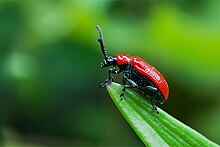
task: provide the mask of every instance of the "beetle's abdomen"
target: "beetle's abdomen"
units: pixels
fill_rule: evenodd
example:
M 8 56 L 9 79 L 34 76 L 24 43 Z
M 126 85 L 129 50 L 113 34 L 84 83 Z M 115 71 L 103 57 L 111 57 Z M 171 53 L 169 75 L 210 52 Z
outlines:
M 117 54 L 116 57 L 117 63 L 118 65 L 129 64 L 131 60 L 131 56 L 124 54 Z
M 138 57 L 134 56 L 135 57 L 131 57 L 131 59 L 130 64 L 139 72 L 144 76 L 145 76 L 151 80 L 159 89 L 164 97 L 165 100 L 167 100 L 169 93 L 169 88 L 167 83 L 165 79 L 159 71 L 158 71 L 152 66 L 142 59 Z

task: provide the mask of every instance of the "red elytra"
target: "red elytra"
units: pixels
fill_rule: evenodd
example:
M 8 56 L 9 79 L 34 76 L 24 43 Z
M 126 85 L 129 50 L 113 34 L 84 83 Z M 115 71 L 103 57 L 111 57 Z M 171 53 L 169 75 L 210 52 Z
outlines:
M 116 54 L 116 56 L 117 64 L 120 65 L 125 64 L 129 64 L 131 59 L 131 56 L 124 54 Z
M 165 100 L 169 99 L 168 98 L 169 92 L 169 88 L 167 83 L 165 79 L 159 71 L 155 68 L 139 57 L 135 56 L 132 57 L 128 55 L 124 54 L 117 54 L 116 56 L 117 64 L 120 65 L 124 64 L 128 64 L 132 65 L 135 69 L 143 75 L 150 79 L 158 88 L 162 94 Z

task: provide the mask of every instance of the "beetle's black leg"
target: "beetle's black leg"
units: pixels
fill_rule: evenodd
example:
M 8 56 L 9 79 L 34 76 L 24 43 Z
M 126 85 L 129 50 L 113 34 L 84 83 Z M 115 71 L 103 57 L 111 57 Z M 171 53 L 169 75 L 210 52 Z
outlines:
M 125 83 L 125 80 L 132 86 L 124 85 L 124 89 L 123 87 L 122 91 L 120 95 L 122 101 L 123 99 L 125 90 L 127 89 L 125 88 L 138 88 L 138 86 L 133 80 L 129 79 L 124 75 L 123 78 L 123 83 Z
M 99 84 L 100 89 L 102 87 L 104 87 L 104 86 L 108 81 L 109 83 L 109 79 L 106 79 L 105 81 Z
M 120 71 L 114 68 L 110 68 L 109 70 L 108 68 L 108 74 L 109 80 L 114 81 L 114 79 L 112 75 L 111 77 L 111 73 L 116 74 L 120 73 L 118 72 Z
M 122 82 L 124 86 L 121 92 L 120 96 L 121 100 L 123 100 L 125 89 L 128 88 L 125 84 L 126 84 L 126 80 L 123 76 L 122 81 Z
M 124 97 L 124 93 L 126 89 L 127 88 L 133 88 L 133 87 L 126 85 L 125 85 L 122 90 L 120 96 L 120 97 L 122 101 Z
M 156 106 L 154 102 L 153 103 L 153 98 L 150 100 L 153 108 L 156 112 L 158 115 L 159 113 L 159 111 L 158 111 Z
M 157 94 L 158 90 L 156 87 L 150 86 L 146 86 L 145 88 L 150 91 L 152 91 L 150 92 L 154 95 L 153 96 L 150 100 L 153 108 L 156 112 L 158 114 L 159 113 L 156 106 L 154 102 L 153 102 Z
M 108 79 L 107 79 L 98 86 L 101 87 L 102 87 L 108 82 L 114 81 L 114 79 L 111 75 L 111 73 L 116 74 L 120 73 L 120 71 L 115 68 L 112 68 L 108 69 Z

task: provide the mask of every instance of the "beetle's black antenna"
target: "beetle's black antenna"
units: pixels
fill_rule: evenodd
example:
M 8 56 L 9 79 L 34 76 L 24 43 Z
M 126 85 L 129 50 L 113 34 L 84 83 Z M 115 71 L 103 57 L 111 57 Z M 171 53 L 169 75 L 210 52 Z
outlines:
M 98 29 L 100 38 L 97 40 L 100 44 L 101 49 L 106 61 L 108 61 L 107 58 L 108 57 L 106 49 L 104 45 L 104 41 L 102 31 L 101 29 L 97 24 L 96 27 Z

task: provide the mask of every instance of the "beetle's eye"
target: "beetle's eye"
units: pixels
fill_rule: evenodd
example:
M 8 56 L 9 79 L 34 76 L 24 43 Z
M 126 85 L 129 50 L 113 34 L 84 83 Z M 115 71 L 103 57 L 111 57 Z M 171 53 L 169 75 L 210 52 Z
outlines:
M 110 62 L 112 61 L 112 57 L 110 55 L 108 58 L 109 63 Z

